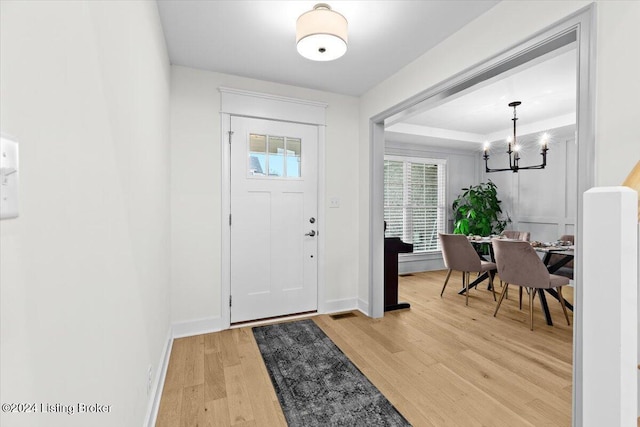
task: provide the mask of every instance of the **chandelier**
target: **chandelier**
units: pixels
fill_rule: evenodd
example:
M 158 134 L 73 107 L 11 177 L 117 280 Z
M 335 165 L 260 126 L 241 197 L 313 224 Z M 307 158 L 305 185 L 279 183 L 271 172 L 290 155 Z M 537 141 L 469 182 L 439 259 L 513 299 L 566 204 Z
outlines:
M 489 145 L 485 143 L 484 150 L 485 172 L 490 173 L 490 172 L 511 171 L 516 173 L 520 170 L 531 169 L 544 169 L 546 165 L 546 157 L 548 149 L 548 142 L 546 134 L 543 136 L 541 149 L 542 163 L 534 166 L 520 166 L 519 163 L 520 157 L 519 153 L 521 146 L 517 144 L 516 133 L 516 122 L 518 119 L 516 115 L 516 107 L 522 104 L 520 101 L 515 101 L 508 104 L 509 107 L 513 107 L 513 131 L 513 136 L 508 139 L 508 149 L 507 153 L 509 157 L 509 168 L 489 168 L 488 164 L 489 156 L 488 151 Z

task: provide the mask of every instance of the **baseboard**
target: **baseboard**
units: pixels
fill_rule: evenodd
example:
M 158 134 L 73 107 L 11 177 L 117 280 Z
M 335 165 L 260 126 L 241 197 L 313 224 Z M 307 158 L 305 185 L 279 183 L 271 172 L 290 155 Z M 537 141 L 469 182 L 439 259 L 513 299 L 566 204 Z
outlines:
M 173 342 L 172 332 L 172 328 L 169 328 L 164 348 L 161 357 L 160 362 L 157 367 L 155 375 L 155 379 L 150 394 L 151 398 L 149 401 L 144 423 L 143 426 L 150 427 L 155 427 L 160 402 L 165 381 Z
M 222 331 L 222 319 L 219 317 L 213 317 L 189 321 L 174 323 L 172 327 L 172 334 L 173 338 L 178 338 L 191 336 L 215 332 Z
M 369 305 L 367 301 L 364 300 L 359 298 L 357 301 L 357 309 L 367 316 L 371 317 L 370 316 L 369 309 Z
M 322 312 L 326 314 L 348 311 L 353 310 L 358 308 L 358 300 L 355 298 L 347 298 L 343 299 L 340 299 L 325 301 Z
M 428 254 L 411 254 L 401 255 L 398 264 L 398 270 L 399 274 L 409 274 L 418 272 L 440 270 L 445 269 L 444 262 L 441 253 L 432 253 Z
M 174 323 L 168 331 L 166 341 L 156 373 L 155 380 L 150 393 L 151 397 L 143 425 L 147 427 L 155 427 L 159 406 L 166 377 L 170 355 L 174 339 L 184 337 L 219 331 L 221 330 L 221 321 L 220 316 L 198 320 Z

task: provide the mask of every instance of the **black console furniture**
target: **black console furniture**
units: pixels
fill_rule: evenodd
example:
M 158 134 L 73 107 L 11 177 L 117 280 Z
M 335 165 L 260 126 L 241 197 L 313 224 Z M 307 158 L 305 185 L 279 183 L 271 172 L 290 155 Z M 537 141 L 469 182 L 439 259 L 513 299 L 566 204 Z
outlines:
M 384 311 L 388 311 L 407 308 L 410 308 L 410 303 L 398 303 L 398 253 L 409 253 L 413 252 L 413 245 L 403 242 L 400 238 L 394 237 L 385 238 L 384 247 Z

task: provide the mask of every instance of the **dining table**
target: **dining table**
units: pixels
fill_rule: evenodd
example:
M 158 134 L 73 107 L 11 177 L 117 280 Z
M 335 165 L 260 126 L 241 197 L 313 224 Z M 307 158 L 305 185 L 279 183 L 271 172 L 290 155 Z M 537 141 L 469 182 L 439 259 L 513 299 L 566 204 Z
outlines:
M 567 246 L 553 243 L 548 243 L 532 242 L 533 248 L 539 253 L 544 254 L 542 260 L 548 271 L 552 274 L 572 260 L 574 259 L 574 245 Z M 491 244 L 491 239 L 496 236 L 470 236 L 469 241 L 474 247 L 480 258 L 488 261 L 495 262 L 493 248 Z M 548 292 L 550 295 L 559 300 L 559 296 L 555 289 L 539 289 L 538 293 L 547 324 L 552 327 L 553 323 L 544 291 Z M 496 274 L 496 270 L 483 273 L 469 284 L 469 289 L 476 287 L 491 275 L 492 277 Z M 563 256 L 559 260 L 550 265 L 551 256 L 555 254 Z M 573 312 L 573 305 L 565 300 L 565 306 Z M 464 286 L 457 294 L 463 295 L 465 292 Z M 487 251 L 482 248 L 488 248 L 489 254 L 483 253 Z M 487 259 L 487 255 L 491 258 Z

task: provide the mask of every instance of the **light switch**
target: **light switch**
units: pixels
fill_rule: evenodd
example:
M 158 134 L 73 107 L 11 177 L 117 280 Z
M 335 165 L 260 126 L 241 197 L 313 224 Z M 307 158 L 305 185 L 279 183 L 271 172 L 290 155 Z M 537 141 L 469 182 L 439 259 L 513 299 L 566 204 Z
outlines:
M 18 145 L 16 141 L 4 136 L 0 136 L 0 219 L 5 219 L 16 218 L 18 215 Z
M 340 199 L 337 197 L 331 197 L 330 199 L 330 203 L 329 207 L 332 208 L 339 208 L 340 206 Z

